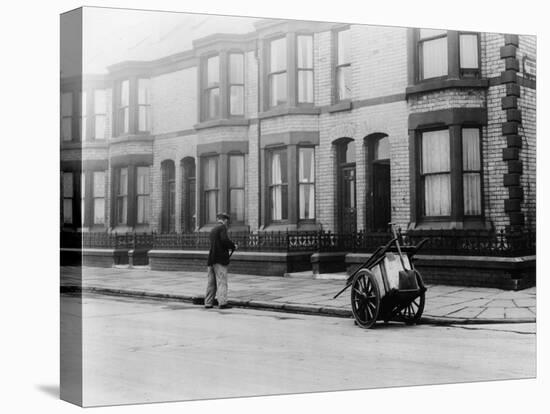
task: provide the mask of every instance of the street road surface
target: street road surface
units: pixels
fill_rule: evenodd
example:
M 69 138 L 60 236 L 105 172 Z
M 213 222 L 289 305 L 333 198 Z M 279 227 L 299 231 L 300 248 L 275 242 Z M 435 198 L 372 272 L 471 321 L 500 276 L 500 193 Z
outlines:
M 225 310 L 209 309 L 185 303 L 104 296 L 86 295 L 84 299 L 83 358 L 84 405 L 88 406 L 233 397 L 373 388 L 380 387 L 448 383 L 534 377 L 536 373 L 536 349 L 535 324 L 444 326 L 423 325 L 410 327 L 397 323 L 366 330 L 356 327 L 351 319 L 282 313 L 235 308 Z M 62 295 L 63 310 L 71 314 L 80 299 Z

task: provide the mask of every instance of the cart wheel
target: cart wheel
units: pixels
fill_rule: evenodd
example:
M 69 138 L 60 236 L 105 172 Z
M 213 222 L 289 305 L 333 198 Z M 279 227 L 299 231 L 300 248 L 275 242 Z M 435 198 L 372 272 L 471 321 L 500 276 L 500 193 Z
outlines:
M 415 298 L 412 302 L 405 307 L 399 312 L 398 317 L 401 321 L 405 322 L 408 325 L 416 324 L 420 319 L 424 309 L 425 303 L 425 291 L 422 291 L 419 296 Z M 419 286 L 423 286 L 419 273 L 415 271 L 417 279 Z
M 358 325 L 363 328 L 370 328 L 376 321 L 379 313 L 380 305 L 380 291 L 376 280 L 373 274 L 365 269 L 361 269 L 355 276 L 352 282 L 351 299 L 351 305 L 353 314 Z

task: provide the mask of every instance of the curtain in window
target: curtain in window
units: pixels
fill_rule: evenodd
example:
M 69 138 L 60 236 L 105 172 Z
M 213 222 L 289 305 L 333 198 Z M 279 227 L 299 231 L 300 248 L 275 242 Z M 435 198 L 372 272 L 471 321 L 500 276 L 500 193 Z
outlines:
M 240 222 L 244 221 L 244 156 L 240 155 L 232 155 L 230 158 L 230 178 L 229 182 L 230 186 L 230 212 L 232 221 Z
M 460 67 L 466 69 L 476 69 L 479 67 L 478 60 L 478 38 L 476 34 L 460 34 L 460 43 L 459 47 L 460 51 Z
M 272 212 L 272 220 L 282 220 L 282 187 L 276 184 L 282 184 L 281 167 L 281 158 L 279 153 L 274 153 L 272 157 L 272 162 L 271 169 L 272 167 L 271 176 L 272 184 L 274 185 L 272 188 L 272 198 L 271 202 Z
M 423 79 L 427 79 L 435 77 L 444 76 L 448 75 L 448 62 L 447 41 L 447 37 L 431 40 L 427 40 L 422 43 L 422 59 Z
M 80 187 L 81 207 L 81 220 L 82 226 L 84 226 L 85 220 L 85 202 L 86 196 L 85 192 L 86 188 L 86 179 L 85 181 L 86 174 L 83 170 L 80 175 Z
M 149 177 L 150 167 L 137 167 L 137 199 L 138 203 L 137 210 L 137 222 L 141 224 L 149 222 Z
M 425 212 L 425 216 L 448 216 L 451 212 L 450 164 L 450 143 L 448 130 L 435 131 L 423 133 L 422 138 L 422 173 L 424 176 L 424 190 Z
M 216 220 L 218 197 L 217 184 L 218 186 L 217 173 L 217 158 L 211 157 L 205 160 L 204 180 L 205 198 L 205 210 L 206 216 L 205 218 L 207 223 L 212 223 Z
M 300 219 L 315 219 L 315 187 L 314 183 L 315 179 L 315 175 L 314 148 L 301 148 L 299 151 L 299 215 Z
M 128 176 L 128 172 L 127 168 L 123 168 L 119 170 L 118 191 L 118 199 L 117 212 L 118 224 L 127 224 L 127 204 Z
M 481 215 L 481 185 L 480 162 L 480 152 L 479 129 L 475 128 L 466 128 L 462 130 L 463 171 L 463 183 L 464 215 Z
M 150 79 L 139 79 L 138 84 L 138 100 L 139 112 L 138 117 L 139 131 L 149 131 L 150 127 Z

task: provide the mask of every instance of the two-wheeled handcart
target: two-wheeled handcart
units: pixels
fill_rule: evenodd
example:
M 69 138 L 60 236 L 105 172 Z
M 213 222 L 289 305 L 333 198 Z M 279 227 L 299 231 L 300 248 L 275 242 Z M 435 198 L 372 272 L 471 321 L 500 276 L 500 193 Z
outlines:
M 353 315 L 357 324 L 363 328 L 371 328 L 378 321 L 388 322 L 392 320 L 400 321 L 409 324 L 416 324 L 420 319 L 424 309 L 426 288 L 421 275 L 414 267 L 412 258 L 427 240 L 422 240 L 417 246 L 400 246 L 399 240 L 394 223 L 389 223 L 394 237 L 385 245 L 381 246 L 352 274 L 347 278 L 346 286 L 333 297 L 336 298 L 351 286 L 351 306 Z

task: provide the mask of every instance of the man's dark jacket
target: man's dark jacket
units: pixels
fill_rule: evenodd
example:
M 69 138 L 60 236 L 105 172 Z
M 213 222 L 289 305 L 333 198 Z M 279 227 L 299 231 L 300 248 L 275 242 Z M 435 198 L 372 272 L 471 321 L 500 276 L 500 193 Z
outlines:
M 210 249 L 208 259 L 208 266 L 212 266 L 214 264 L 220 264 L 226 266 L 229 264 L 229 250 L 234 250 L 236 246 L 229 238 L 227 234 L 227 229 L 225 225 L 219 222 L 211 231 L 209 236 L 210 240 Z

